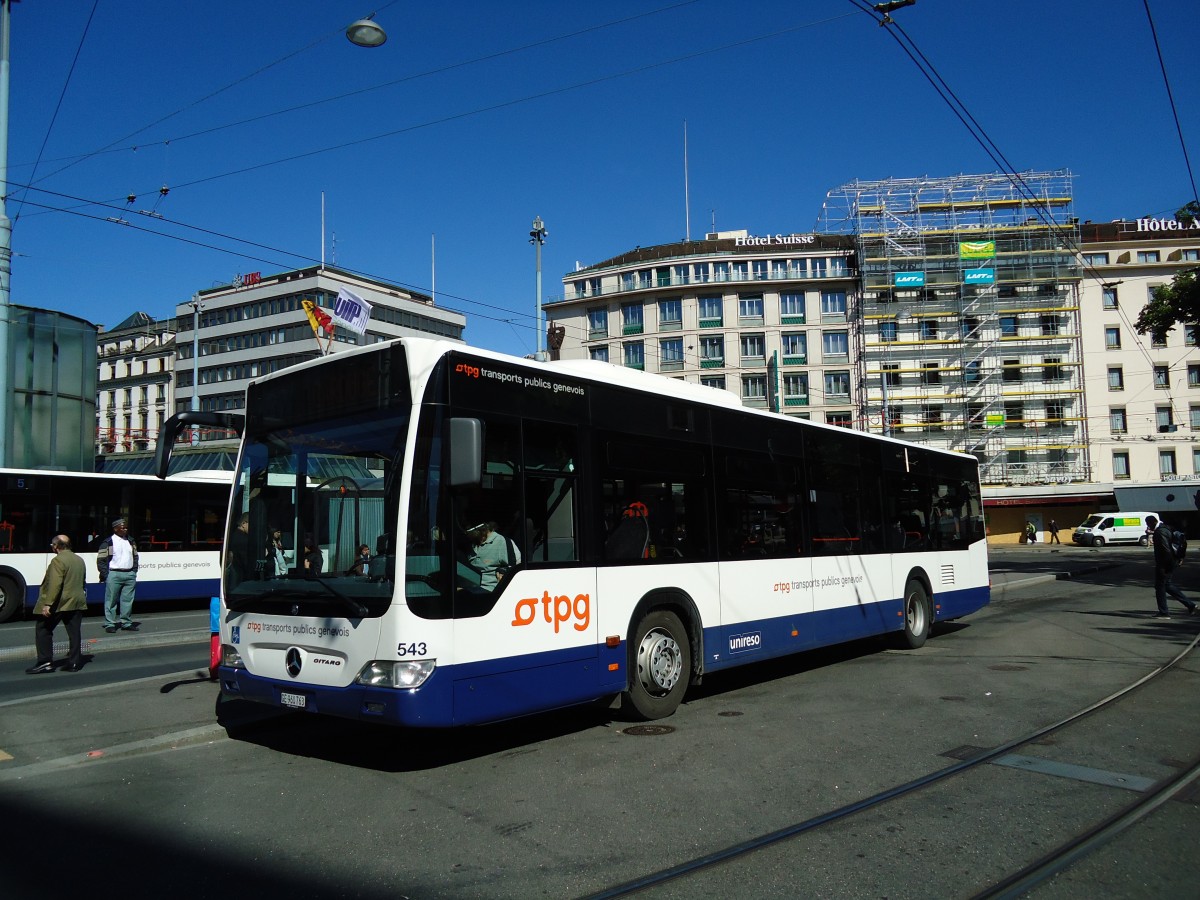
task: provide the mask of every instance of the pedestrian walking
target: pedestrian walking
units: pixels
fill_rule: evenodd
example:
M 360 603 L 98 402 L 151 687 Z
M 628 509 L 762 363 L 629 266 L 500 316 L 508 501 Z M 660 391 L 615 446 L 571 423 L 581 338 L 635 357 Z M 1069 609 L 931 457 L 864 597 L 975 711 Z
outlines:
M 1179 564 L 1179 560 L 1175 545 L 1175 532 L 1164 522 L 1160 522 L 1154 515 L 1146 516 L 1146 522 L 1153 546 L 1155 566 L 1155 594 L 1157 605 L 1157 619 L 1169 619 L 1170 617 L 1166 599 L 1168 595 L 1187 607 L 1189 615 L 1195 615 L 1198 610 L 1197 604 L 1186 597 L 1183 593 L 1172 581 L 1172 574 Z
M 1050 539 L 1049 543 L 1057 544 L 1061 544 L 1059 537 L 1059 529 L 1054 518 L 1049 521 L 1048 529 L 1050 534 Z
M 1036 538 L 1037 530 L 1032 521 L 1026 522 L 1025 532 L 1027 543 L 1031 544 L 1036 543 Z
M 135 542 L 128 537 L 128 521 L 124 518 L 118 518 L 112 522 L 113 533 L 102 542 L 98 550 L 97 559 L 100 580 L 105 586 L 105 631 L 111 634 L 119 630 L 132 632 L 137 630 L 138 624 L 132 621 L 131 616 L 136 590 L 136 575 L 138 567 L 138 550 Z
M 81 633 L 81 623 L 86 607 L 86 569 L 82 560 L 73 552 L 69 537 L 59 534 L 52 539 L 51 548 L 55 555 L 48 565 L 33 612 L 35 619 L 35 643 L 37 655 L 35 665 L 25 670 L 27 674 L 44 674 L 54 671 L 53 656 L 53 633 L 59 623 L 64 624 L 69 640 L 69 657 L 63 671 L 76 672 L 83 667 Z

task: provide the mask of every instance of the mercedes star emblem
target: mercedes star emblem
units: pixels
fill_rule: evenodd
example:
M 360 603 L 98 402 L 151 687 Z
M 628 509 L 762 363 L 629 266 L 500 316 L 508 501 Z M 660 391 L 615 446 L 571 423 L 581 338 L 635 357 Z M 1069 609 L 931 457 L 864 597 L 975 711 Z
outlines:
M 302 664 L 302 658 L 300 650 L 294 647 L 288 650 L 286 656 L 286 670 L 289 675 L 294 678 L 298 676 L 301 670 Z

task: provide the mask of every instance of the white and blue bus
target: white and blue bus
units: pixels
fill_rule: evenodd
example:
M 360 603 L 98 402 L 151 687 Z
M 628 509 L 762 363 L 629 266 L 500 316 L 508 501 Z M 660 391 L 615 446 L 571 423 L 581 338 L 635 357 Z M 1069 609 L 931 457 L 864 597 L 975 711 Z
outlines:
M 52 553 L 49 540 L 59 533 L 67 535 L 87 567 L 87 603 L 101 605 L 105 588 L 98 580 L 96 556 L 100 541 L 112 533 L 111 522 L 121 516 L 129 521 L 129 536 L 136 541 L 139 553 L 136 608 L 158 600 L 206 599 L 216 595 L 221 577 L 220 558 L 232 473 L 215 472 L 162 479 L 147 475 L 128 475 L 0 468 L 0 622 L 9 620 L 34 604 Z
M 313 712 L 407 726 L 457 727 L 618 697 L 637 719 L 668 717 L 703 676 L 735 666 L 869 636 L 890 635 L 901 647 L 920 648 L 933 625 L 974 613 L 990 600 L 985 538 L 976 458 L 741 407 L 731 393 L 589 361 L 541 363 L 430 340 L 409 338 L 343 352 L 263 377 L 249 386 L 240 454 L 231 499 L 222 599 L 220 680 L 223 696 Z M 502 539 L 501 567 L 486 565 L 475 548 L 485 522 Z M 354 568 L 362 544 L 369 548 L 369 564 Z

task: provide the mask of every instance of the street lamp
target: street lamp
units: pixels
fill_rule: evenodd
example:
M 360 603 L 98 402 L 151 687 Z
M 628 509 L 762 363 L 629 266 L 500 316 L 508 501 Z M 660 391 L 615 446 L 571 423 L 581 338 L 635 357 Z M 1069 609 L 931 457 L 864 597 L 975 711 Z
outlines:
M 377 24 L 373 20 L 374 12 L 367 17 L 351 23 L 346 30 L 346 35 L 349 41 L 358 46 L 371 48 L 380 46 L 387 41 L 386 32 Z
M 536 267 L 535 304 L 537 327 L 537 353 L 535 358 L 541 361 L 546 361 L 544 314 L 541 298 L 542 294 L 542 270 L 541 253 L 543 244 L 548 233 L 541 218 L 538 216 L 534 218 L 532 230 L 530 232 L 530 243 L 534 244 L 536 252 Z
M 193 375 L 192 392 L 190 402 L 191 411 L 199 411 L 198 389 L 199 385 L 198 374 L 199 368 L 198 364 L 199 350 L 198 332 L 199 328 L 199 317 L 202 307 L 202 302 L 196 293 L 190 303 L 193 309 Z M 192 430 L 192 446 L 198 445 L 200 436 L 198 425 Z

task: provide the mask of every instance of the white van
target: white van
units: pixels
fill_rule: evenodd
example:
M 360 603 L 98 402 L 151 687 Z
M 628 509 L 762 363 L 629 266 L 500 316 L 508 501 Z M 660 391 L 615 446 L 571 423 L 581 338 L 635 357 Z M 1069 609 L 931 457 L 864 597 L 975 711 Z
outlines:
M 1158 521 L 1162 521 L 1158 513 L 1144 512 L 1117 512 L 1119 513 L 1095 514 L 1091 515 L 1074 530 L 1072 537 L 1073 543 L 1094 546 L 1102 546 L 1108 543 L 1136 543 L 1146 547 L 1149 543 L 1147 517 L 1152 516 Z

